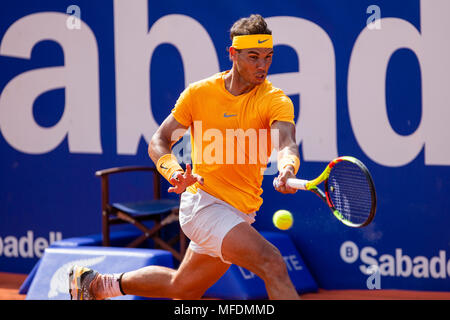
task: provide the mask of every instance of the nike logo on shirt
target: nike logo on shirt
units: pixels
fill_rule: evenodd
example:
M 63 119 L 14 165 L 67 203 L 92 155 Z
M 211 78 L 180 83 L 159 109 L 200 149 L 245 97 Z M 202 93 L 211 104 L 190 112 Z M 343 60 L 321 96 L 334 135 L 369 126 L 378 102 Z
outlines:
M 224 113 L 223 117 L 224 116 L 226 118 L 230 117 L 237 116 L 237 114 L 230 114 Z

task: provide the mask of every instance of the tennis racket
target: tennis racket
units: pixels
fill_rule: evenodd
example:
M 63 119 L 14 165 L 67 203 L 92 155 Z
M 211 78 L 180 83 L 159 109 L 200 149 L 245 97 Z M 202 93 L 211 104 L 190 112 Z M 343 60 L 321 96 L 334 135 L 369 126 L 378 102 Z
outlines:
M 287 180 L 287 185 L 293 188 L 301 190 L 308 190 L 314 193 L 322 199 L 329 207 L 336 218 L 344 224 L 348 226 L 357 228 L 367 226 L 373 219 L 375 215 L 377 202 L 375 187 L 371 176 L 368 170 L 363 163 L 354 157 L 346 156 L 342 156 L 331 161 L 319 177 L 313 180 L 304 180 L 291 178 Z M 324 192 L 317 187 L 324 181 Z M 273 183 L 275 188 L 279 182 L 276 177 Z

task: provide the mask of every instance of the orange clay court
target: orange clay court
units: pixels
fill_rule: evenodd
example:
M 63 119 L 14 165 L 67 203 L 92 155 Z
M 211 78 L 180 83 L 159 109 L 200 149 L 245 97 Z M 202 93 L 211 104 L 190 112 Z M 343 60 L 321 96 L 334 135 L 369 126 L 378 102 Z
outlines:
M 319 292 L 315 293 L 308 293 L 301 296 L 302 299 L 307 300 L 450 300 L 450 292 L 415 291 L 403 290 L 327 290 L 319 289 Z M 25 300 L 26 296 L 18 293 L 20 287 L 27 276 L 26 274 L 17 274 L 0 272 L 0 300 Z

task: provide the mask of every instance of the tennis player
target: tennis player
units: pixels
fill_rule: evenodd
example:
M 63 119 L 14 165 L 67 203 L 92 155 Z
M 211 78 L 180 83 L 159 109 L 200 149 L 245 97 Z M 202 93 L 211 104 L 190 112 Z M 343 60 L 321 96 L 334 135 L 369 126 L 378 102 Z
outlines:
M 254 159 L 249 146 L 242 145 L 234 134 L 230 137 L 229 133 L 249 130 L 278 132 L 278 192 L 295 194 L 296 190 L 285 185 L 286 179 L 295 177 L 300 165 L 298 149 L 295 139 L 294 109 L 292 102 L 281 90 L 276 88 L 266 79 L 273 55 L 272 33 L 261 15 L 252 15 L 236 22 L 229 31 L 232 42 L 229 52 L 232 68 L 190 85 L 182 92 L 171 113 L 164 121 L 154 135 L 149 145 L 149 154 L 159 171 L 172 185 L 168 190 L 181 195 L 179 218 L 181 228 L 191 241 L 184 258 L 177 270 L 160 266 L 150 266 L 120 274 L 101 274 L 88 268 L 73 266 L 69 273 L 71 299 L 102 299 L 128 294 L 137 296 L 184 299 L 198 299 L 227 271 L 231 264 L 236 264 L 251 271 L 263 279 L 270 299 L 299 299 L 298 295 L 289 277 L 286 265 L 279 250 L 258 233 L 252 225 L 261 203 L 263 172 L 266 167 L 272 148 L 267 148 L 263 157 L 258 156 L 256 163 L 236 163 L 240 152 L 245 154 L 244 160 Z M 173 144 L 191 127 L 192 158 L 193 168 L 187 163 L 185 172 L 170 151 Z M 216 150 L 215 160 L 223 150 L 224 161 L 208 161 L 207 156 L 212 149 L 206 138 L 199 137 L 199 131 L 222 134 L 224 140 L 223 149 Z M 275 145 L 270 135 L 256 135 L 257 143 L 268 142 L 270 146 Z

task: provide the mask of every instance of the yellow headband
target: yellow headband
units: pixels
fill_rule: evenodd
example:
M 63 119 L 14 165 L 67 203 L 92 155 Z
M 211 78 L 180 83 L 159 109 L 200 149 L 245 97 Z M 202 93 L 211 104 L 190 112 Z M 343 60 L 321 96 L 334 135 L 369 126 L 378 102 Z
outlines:
M 253 35 L 248 35 L 234 36 L 233 39 L 232 47 L 236 49 L 260 48 L 273 48 L 273 44 L 272 35 L 266 34 L 255 34 Z

